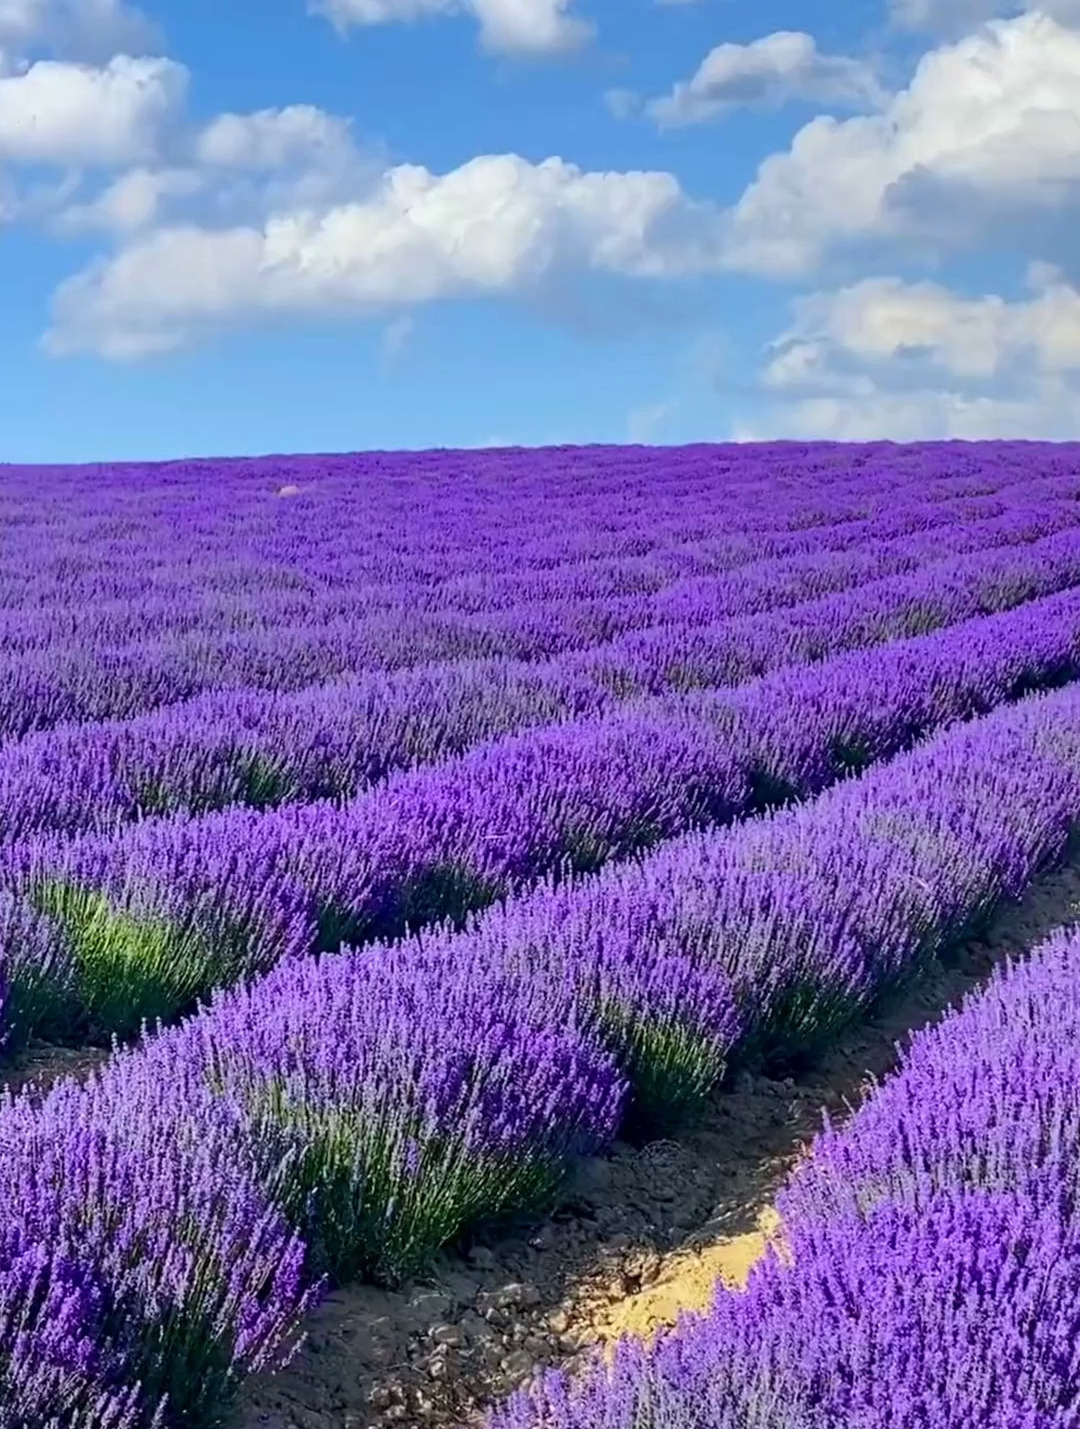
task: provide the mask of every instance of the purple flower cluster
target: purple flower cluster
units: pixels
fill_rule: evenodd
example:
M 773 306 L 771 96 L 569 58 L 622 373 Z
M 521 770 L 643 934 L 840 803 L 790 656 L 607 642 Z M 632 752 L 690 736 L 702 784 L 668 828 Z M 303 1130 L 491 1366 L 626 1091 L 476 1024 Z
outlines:
M 894 1073 L 842 1132 L 827 1128 L 779 1200 L 787 1249 L 756 1266 L 744 1297 L 719 1288 L 710 1313 L 686 1320 L 654 1348 L 624 1342 L 609 1369 L 598 1366 L 577 1386 L 556 1374 L 489 1416 L 490 1429 L 680 1429 L 744 1429 L 748 1426 L 830 1429 L 842 1424 L 868 1429 L 1073 1429 L 1080 1421 L 1080 1224 L 1076 1188 L 1080 1165 L 1080 934 L 1062 931 L 910 1045 Z

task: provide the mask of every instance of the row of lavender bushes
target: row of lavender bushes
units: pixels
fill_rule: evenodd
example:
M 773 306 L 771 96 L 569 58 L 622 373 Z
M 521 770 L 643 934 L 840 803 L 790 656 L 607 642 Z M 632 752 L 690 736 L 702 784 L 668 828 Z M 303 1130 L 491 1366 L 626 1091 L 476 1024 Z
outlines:
M 963 502 L 973 517 L 993 510 L 997 494 L 1024 485 L 1037 497 L 1054 481 L 1076 479 L 1069 450 L 1015 443 L 966 451 L 937 444 L 906 449 L 852 448 L 839 453 L 811 447 L 741 449 L 708 447 L 653 451 L 597 450 L 379 455 L 104 467 L 86 470 L 4 468 L 6 541 L 0 541 L 0 612 L 16 606 L 56 608 L 58 592 L 92 610 L 117 600 L 153 606 L 161 597 L 189 601 L 193 590 L 235 596 L 404 584 L 434 588 L 483 570 L 502 571 L 521 562 L 539 568 L 599 559 L 646 557 L 665 546 L 706 542 L 735 560 L 759 531 L 794 535 L 879 520 L 916 492 L 926 508 Z M 281 502 L 275 494 L 290 483 L 302 496 L 298 502 Z
M 770 525 L 746 529 L 741 511 L 712 513 L 688 526 L 685 517 L 665 517 L 662 502 L 639 533 L 627 532 L 622 554 L 608 554 L 603 538 L 597 555 L 586 544 L 564 560 L 561 539 L 549 536 L 533 548 L 516 547 L 510 568 L 482 566 L 450 577 L 372 583 L 366 576 L 367 545 L 338 549 L 349 533 L 347 512 L 335 512 L 338 526 L 333 563 L 287 582 L 276 562 L 243 565 L 243 580 L 217 557 L 204 566 L 183 565 L 183 582 L 142 590 L 140 598 L 98 599 L 88 606 L 83 592 L 69 598 L 63 566 L 44 583 L 39 570 L 18 604 L 0 607 L 0 651 L 10 655 L 81 640 L 108 647 L 155 639 L 262 630 L 291 623 L 324 624 L 347 617 L 355 621 L 408 610 L 428 614 L 477 615 L 519 606 L 531 608 L 650 595 L 658 597 L 654 619 L 670 618 L 666 603 L 681 604 L 693 590 L 692 582 L 717 580 L 722 603 L 735 606 L 752 597 L 755 586 L 814 579 L 827 553 L 839 563 L 860 548 L 879 558 L 906 559 L 905 538 L 940 528 L 962 544 L 959 528 L 973 528 L 972 541 L 1005 544 L 1013 537 L 1009 517 L 1041 523 L 1041 534 L 1076 523 L 1077 477 L 1067 476 L 1025 481 L 978 500 L 929 501 L 909 491 L 890 494 L 890 502 L 857 521 L 844 512 L 834 524 L 791 530 L 799 507 L 769 507 Z M 108 542 L 87 559 L 87 574 L 100 568 L 102 575 L 122 562 Z
M 766 613 L 727 620 L 685 623 L 633 633 L 602 646 L 546 662 L 464 661 L 384 674 L 375 672 L 294 692 L 248 689 L 208 695 L 124 721 L 61 726 L 0 747 L 0 839 L 9 840 L 45 830 L 106 832 L 143 817 L 182 810 L 198 813 L 239 804 L 255 808 L 327 798 L 351 798 L 397 771 L 437 762 L 504 734 L 612 709 L 621 703 L 669 691 L 738 685 L 785 666 L 820 662 L 844 651 L 879 644 L 999 611 L 1080 582 L 1080 534 L 1068 532 L 1019 547 L 932 561 L 921 570 Z
M 895 1073 L 841 1132 L 828 1127 L 779 1199 L 787 1246 L 754 1269 L 745 1296 L 718 1287 L 712 1311 L 689 1318 L 652 1348 L 627 1339 L 576 1384 L 554 1373 L 488 1417 L 488 1429 L 872 1429 L 1072 1429 L 1080 1420 L 1080 979 L 1080 933 L 1074 927 L 1058 933 L 912 1042 Z
M 142 628 L 129 644 L 115 645 L 97 641 L 92 618 L 71 640 L 0 654 L 0 740 L 11 740 L 62 724 L 125 718 L 220 689 L 293 690 L 330 681 L 359 670 L 394 672 L 433 662 L 486 659 L 543 660 L 602 644 L 637 630 L 758 614 L 892 575 L 914 572 L 928 561 L 1026 543 L 1060 531 L 1062 553 L 1076 546 L 1080 503 L 1056 500 L 1010 510 L 990 521 L 958 521 L 845 551 L 819 550 L 794 558 L 750 564 L 727 574 L 681 580 L 656 593 L 571 598 L 465 614 L 423 607 L 417 598 L 368 617 L 348 607 L 364 597 L 356 591 L 329 620 L 309 611 L 299 620 L 297 598 L 260 604 L 265 628 L 223 630 L 217 628 L 154 636 L 145 601 L 138 606 Z M 52 612 L 46 612 L 39 624 L 46 633 L 54 628 Z M 164 601 L 162 620 L 171 620 L 173 602 Z
M 779 804 L 816 795 L 845 776 L 891 757 L 927 734 L 1037 690 L 1080 677 L 1080 591 L 1071 590 L 999 615 L 769 677 L 740 691 L 662 699 L 597 718 L 521 734 L 428 769 L 400 776 L 352 803 L 296 805 L 262 815 L 245 810 L 145 822 L 116 837 L 40 838 L 11 845 L 0 854 L 0 914 L 8 992 L 2 1023 L 12 1049 L 32 1034 L 62 1041 L 133 1034 L 144 1019 L 175 1018 L 215 988 L 267 970 L 283 958 L 393 937 L 448 919 L 459 924 L 471 913 L 539 882 L 597 870 L 695 828 L 729 824 Z
M 691 835 L 636 863 L 508 905 L 458 934 L 445 930 L 412 944 L 287 961 L 261 982 L 224 993 L 191 1021 L 120 1053 L 87 1085 L 63 1084 L 41 1103 L 6 1096 L 0 1110 L 0 1407 L 10 1425 L 192 1426 L 215 1423 L 240 1379 L 290 1353 L 299 1320 L 327 1277 L 407 1274 L 478 1218 L 543 1203 L 571 1158 L 606 1145 L 630 1116 L 656 1125 L 690 1109 L 734 1064 L 805 1057 L 987 921 L 1002 900 L 1019 898 L 1039 871 L 1068 855 L 1080 822 L 1080 690 L 1071 688 L 1023 702 L 956 729 L 810 804 L 728 832 Z
M 292 506 L 273 501 L 272 468 L 253 482 L 227 463 L 213 473 L 213 496 L 191 484 L 169 485 L 160 466 L 131 476 L 120 467 L 94 486 L 88 510 L 85 486 L 57 490 L 41 478 L 30 498 L 11 480 L 5 527 L 18 539 L 14 551 L 0 544 L 0 649 L 9 637 L 35 640 L 35 614 L 46 617 L 61 637 L 72 616 L 82 615 L 81 629 L 125 628 L 124 606 L 139 605 L 152 625 L 168 618 L 167 601 L 175 602 L 178 629 L 205 613 L 305 596 L 354 600 L 362 594 L 374 610 L 429 600 L 467 609 L 534 599 L 534 582 L 546 573 L 561 587 L 566 577 L 586 594 L 609 561 L 622 583 L 628 570 L 638 590 L 681 574 L 707 573 L 754 560 L 847 545 L 872 533 L 900 535 L 921 525 L 1003 513 L 1005 501 L 1075 495 L 1075 473 L 1059 462 L 1037 477 L 1015 461 L 986 461 L 973 497 L 970 478 L 928 466 L 907 472 L 863 470 L 813 489 L 814 467 L 800 467 L 787 485 L 745 460 L 734 467 L 710 457 L 696 464 L 680 452 L 648 461 L 636 476 L 623 460 L 606 480 L 578 453 L 566 479 L 553 478 L 548 465 L 520 456 L 493 479 L 487 457 L 440 490 L 421 461 L 390 483 L 362 459 L 342 459 L 330 479 L 304 482 L 304 500 Z M 577 518 L 571 526 L 564 520 L 568 504 Z

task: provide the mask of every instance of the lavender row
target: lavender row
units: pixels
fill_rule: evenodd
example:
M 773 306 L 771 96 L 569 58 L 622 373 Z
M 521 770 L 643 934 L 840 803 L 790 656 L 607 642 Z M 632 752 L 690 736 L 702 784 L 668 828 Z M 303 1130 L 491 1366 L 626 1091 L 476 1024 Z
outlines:
M 489 1429 L 654 1429 L 744 1429 L 748 1424 L 859 1425 L 861 1429 L 906 1429 L 931 1424 L 944 1429 L 1068 1429 L 1080 1422 L 1080 1222 L 1075 1191 L 1080 1168 L 1080 938 L 1075 929 L 1059 933 L 913 1043 L 894 1074 L 841 1133 L 827 1128 L 780 1201 L 787 1246 L 754 1270 L 745 1296 L 718 1289 L 711 1313 L 685 1321 L 653 1349 L 625 1340 L 577 1385 L 555 1373 L 487 1418 Z
M 677 618 L 688 608 L 709 607 L 717 615 L 735 615 L 914 568 L 938 545 L 943 553 L 959 554 L 1032 540 L 1080 525 L 1080 501 L 1052 501 L 1006 510 L 992 517 L 916 520 L 911 529 L 883 540 L 871 529 L 864 541 L 839 551 L 828 539 L 809 542 L 805 551 L 768 558 L 774 540 L 743 541 L 734 565 L 714 551 L 719 571 L 713 574 L 709 555 L 689 547 L 669 562 L 658 556 L 556 568 L 550 572 L 481 575 L 431 586 L 360 586 L 326 591 L 257 589 L 226 596 L 207 588 L 197 572 L 188 572 L 185 592 L 85 606 L 85 602 L 17 609 L 0 617 L 0 649 L 6 657 L 48 649 L 51 658 L 63 658 L 63 645 L 112 646 L 126 642 L 212 641 L 223 635 L 270 632 L 281 627 L 410 617 L 451 619 L 517 615 L 522 624 L 536 623 L 549 611 L 555 621 L 577 607 L 612 607 L 613 617 L 647 625 Z
M 293 589 L 299 580 L 338 587 L 372 579 L 429 583 L 482 568 L 504 568 L 510 556 L 545 564 L 601 552 L 620 557 L 648 552 L 665 531 L 691 540 L 733 530 L 802 528 L 864 514 L 904 482 L 860 479 L 854 501 L 820 493 L 804 514 L 812 469 L 790 491 L 759 468 L 757 482 L 736 479 L 747 466 L 706 459 L 695 468 L 682 454 L 652 454 L 639 475 L 623 460 L 605 482 L 579 452 L 571 461 L 569 482 L 552 476 L 547 453 L 538 462 L 524 453 L 490 470 L 490 458 L 478 457 L 476 472 L 414 458 L 391 482 L 367 458 L 338 460 L 329 474 L 302 476 L 301 500 L 289 506 L 275 496 L 282 468 L 225 463 L 204 470 L 204 488 L 168 485 L 163 467 L 105 473 L 105 482 L 73 486 L 60 470 L 43 473 L 35 495 L 40 514 L 13 500 L 5 525 L 15 539 L 12 557 L 4 559 L 3 525 L 0 529 L 0 605 L 55 600 L 55 585 L 68 586 L 82 599 L 101 598 L 119 578 L 116 595 L 146 595 L 164 579 L 234 589 L 273 581 Z M 88 485 L 96 498 L 87 520 L 75 515 Z M 574 510 L 576 532 L 552 537 L 551 530 L 565 530 L 566 505 Z M 103 585 L 101 563 L 115 571 L 138 570 L 139 576 L 111 574 Z M 992 488 L 1014 474 L 1006 467 L 1002 477 L 991 476 L 979 486 Z M 222 570 L 221 547 L 230 551 L 232 570 Z M 920 471 L 907 478 L 917 490 Z
M 0 527 L 0 607 L 55 610 L 58 590 L 72 601 L 99 606 L 110 600 L 189 602 L 192 587 L 235 599 L 301 591 L 354 590 L 373 581 L 424 588 L 519 564 L 539 569 L 605 556 L 619 560 L 661 555 L 670 543 L 701 545 L 722 566 L 763 538 L 767 547 L 811 536 L 836 540 L 879 526 L 883 535 L 912 528 L 896 514 L 914 501 L 928 522 L 942 515 L 980 519 L 1005 509 L 1076 495 L 1076 472 L 1066 449 L 1038 454 L 1038 465 L 982 449 L 954 472 L 933 447 L 916 462 L 895 459 L 884 474 L 859 466 L 861 454 L 853 449 L 843 496 L 834 479 L 818 488 L 822 462 L 801 457 L 786 487 L 782 471 L 761 464 L 753 452 L 726 461 L 707 449 L 695 467 L 691 451 L 649 453 L 643 479 L 629 481 L 625 461 L 613 480 L 598 482 L 585 452 L 571 454 L 570 479 L 561 483 L 550 476 L 550 453 L 516 455 L 489 475 L 469 472 L 445 483 L 417 457 L 390 487 L 360 459 L 336 463 L 337 476 L 306 484 L 300 504 L 282 503 L 264 481 L 236 483 L 229 463 L 205 472 L 205 488 L 161 488 L 165 467 L 130 473 L 130 485 L 99 486 L 82 478 L 93 494 L 92 516 L 73 525 L 69 513 L 86 493 L 56 472 L 45 473 L 35 494 L 46 520 L 37 522 L 13 500 Z M 535 537 L 521 520 L 542 495 Z M 119 499 L 130 518 L 109 517 L 109 501 Z M 12 555 L 5 559 L 4 526 L 13 538 Z M 746 470 L 759 472 L 756 481 L 739 479 Z
M 592 871 L 698 827 L 730 823 L 779 803 L 813 796 L 850 773 L 885 759 L 953 720 L 971 718 L 1028 692 L 1080 677 L 1080 591 L 1072 590 L 1004 614 L 964 623 L 946 631 L 774 675 L 740 691 L 661 699 L 597 717 L 527 732 L 390 781 L 350 804 L 309 803 L 262 814 L 247 811 L 146 821 L 114 837 L 36 838 L 7 847 L 2 880 L 15 900 L 3 921 L 11 987 L 6 1019 L 8 1037 L 17 1042 L 33 1032 L 63 1038 L 132 1033 L 146 1017 L 173 1017 L 212 988 L 265 969 L 287 956 L 399 935 L 443 919 L 457 921 L 538 881 Z
M 0 1322 L 0 1405 L 11 1423 L 35 1424 L 62 1417 L 132 1429 L 155 1423 L 192 1429 L 208 1421 L 244 1375 L 288 1353 L 323 1270 L 336 1277 L 410 1270 L 477 1217 L 542 1202 L 570 1158 L 608 1143 L 629 1114 L 670 1110 L 767 1045 L 808 1047 L 866 1011 L 1065 853 L 1080 822 L 1080 692 L 1070 688 L 959 728 L 809 805 L 728 835 L 694 836 L 645 861 L 491 914 L 470 930 L 404 946 L 287 962 L 260 983 L 220 995 L 206 1013 L 115 1058 L 88 1086 L 62 1085 L 38 1108 L 26 1097 L 0 1105 L 0 1271 L 11 1288 Z M 895 1240 L 875 1235 L 879 1263 Z
M 128 720 L 53 729 L 0 749 L 0 810 L 7 839 L 45 829 L 106 831 L 149 814 L 183 810 L 197 813 L 234 804 L 263 807 L 301 800 L 352 798 L 396 771 L 438 761 L 503 734 L 613 709 L 620 701 L 677 690 L 738 685 L 770 671 L 811 662 L 1003 609 L 1080 581 L 1080 538 L 1067 533 L 1025 546 L 929 564 L 918 572 L 755 617 L 700 624 L 692 622 L 623 636 L 600 647 L 542 662 L 515 662 L 499 658 L 371 674 L 290 693 L 247 689 L 198 697 Z
M 646 576 L 718 572 L 759 557 L 793 556 L 830 548 L 839 550 L 937 525 L 1001 517 L 1010 509 L 1034 509 L 1075 499 L 1078 479 L 1069 473 L 1041 478 L 1028 476 L 977 498 L 929 499 L 917 486 L 862 501 L 856 509 L 828 509 L 835 520 L 804 525 L 804 508 L 768 502 L 765 525 L 759 512 L 742 513 L 717 504 L 707 486 L 689 492 L 670 515 L 664 497 L 652 492 L 650 505 L 628 513 L 625 492 L 620 499 L 618 528 L 611 532 L 586 525 L 568 537 L 565 528 L 552 535 L 549 522 L 542 537 L 531 544 L 514 525 L 512 508 L 505 512 L 509 530 L 494 532 L 511 547 L 506 553 L 468 549 L 455 561 L 452 549 L 428 554 L 422 570 L 411 573 L 407 559 L 394 568 L 390 581 L 373 581 L 369 563 L 373 548 L 420 528 L 430 541 L 430 515 L 372 529 L 368 512 L 356 543 L 340 549 L 350 534 L 349 488 L 335 489 L 333 506 L 303 513 L 303 548 L 293 550 L 300 532 L 289 532 L 287 549 L 279 552 L 262 540 L 233 547 L 228 565 L 221 561 L 221 548 L 231 535 L 228 511 L 199 512 L 205 525 L 205 550 L 190 550 L 190 522 L 185 515 L 183 547 L 174 553 L 169 530 L 133 531 L 124 541 L 109 537 L 108 532 L 79 532 L 77 549 L 68 550 L 61 534 L 51 529 L 39 555 L 27 550 L 25 526 L 17 526 L 21 550 L 10 576 L 23 578 L 26 610 L 63 616 L 62 593 L 80 574 L 104 576 L 103 568 L 137 567 L 136 586 L 123 585 L 126 598 L 191 600 L 192 584 L 222 599 L 366 589 L 389 605 L 408 595 L 491 602 L 488 586 L 502 581 L 504 599 L 512 600 L 521 583 L 578 572 L 581 577 L 604 576 L 604 567 L 641 566 Z M 584 522 L 588 516 L 588 502 L 581 502 L 574 514 Z M 320 529 L 332 510 L 333 531 Z M 11 610 L 6 619 L 17 627 L 18 610 Z M 506 570 L 512 552 L 515 573 Z
M 241 543 L 252 539 L 292 564 L 299 527 L 312 526 L 320 544 L 333 541 L 343 522 L 393 539 L 395 557 L 417 556 L 431 533 L 446 532 L 439 543 L 452 550 L 448 537 L 463 536 L 467 549 L 515 551 L 528 542 L 531 526 L 548 549 L 596 550 L 642 517 L 740 515 L 742 529 L 775 525 L 775 514 L 786 511 L 793 530 L 857 517 L 895 491 L 920 490 L 931 500 L 982 496 L 1038 473 L 1075 477 L 1074 452 L 1062 446 L 1003 444 L 964 450 L 956 446 L 870 447 L 688 447 L 672 449 L 548 449 L 539 451 L 366 454 L 325 459 L 283 458 L 137 466 L 2 469 L 8 499 L 0 525 L 0 550 L 7 533 L 34 555 L 38 544 L 80 552 L 96 541 L 161 540 L 159 556 L 195 554 L 222 531 Z M 582 517 L 579 529 L 551 537 L 568 502 Z M 272 499 L 285 486 L 303 497 L 298 511 Z M 369 552 L 373 569 L 385 566 L 376 549 Z M 493 505 L 500 511 L 497 528 L 488 522 Z
M 126 647 L 94 647 L 82 641 L 55 644 L 0 660 L 7 695 L 0 707 L 0 739 L 60 723 L 124 716 L 213 689 L 246 686 L 297 688 L 358 668 L 399 668 L 433 660 L 493 656 L 534 659 L 613 638 L 622 631 L 707 611 L 713 615 L 770 609 L 919 564 L 941 551 L 934 538 L 918 531 L 865 554 L 814 554 L 724 576 L 679 582 L 656 595 L 643 592 L 469 614 L 410 607 L 382 612 L 358 622 L 348 599 L 327 601 L 300 619 L 306 600 L 288 599 L 263 611 L 264 628 L 201 632 L 198 627 L 175 638 L 143 639 Z M 1074 526 L 1080 504 L 1065 509 L 1009 513 L 1001 520 L 959 528 L 952 540 L 957 550 L 1029 541 L 1048 528 Z M 139 618 L 153 625 L 154 606 L 140 603 Z M 172 621 L 172 602 L 157 606 Z M 53 627 L 48 618 L 40 626 L 47 639 Z
M 660 623 L 767 611 L 917 567 L 935 557 L 1030 542 L 1058 529 L 1072 535 L 1080 517 L 1080 502 L 1009 512 L 999 519 L 913 533 L 846 553 L 822 552 L 746 566 L 722 576 L 689 578 L 660 588 L 635 590 L 633 571 L 623 578 L 614 572 L 608 595 L 465 613 L 415 600 L 401 608 L 370 612 L 364 595 L 294 596 L 235 610 L 235 626 L 220 606 L 198 600 L 128 603 L 120 617 L 88 618 L 78 639 L 62 640 L 52 611 L 23 621 L 24 651 L 0 656 L 5 697 L 0 703 L 0 740 L 62 723 L 123 717 L 218 688 L 268 687 L 297 688 L 359 668 L 400 668 L 434 660 L 491 657 L 537 659 L 611 639 L 624 632 Z M 96 642 L 111 626 L 137 640 L 129 646 L 107 647 Z

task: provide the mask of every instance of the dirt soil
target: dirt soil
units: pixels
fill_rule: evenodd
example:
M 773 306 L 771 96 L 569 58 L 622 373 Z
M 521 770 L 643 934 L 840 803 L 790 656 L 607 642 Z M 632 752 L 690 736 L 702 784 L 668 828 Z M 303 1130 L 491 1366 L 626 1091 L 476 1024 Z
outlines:
M 31 1045 L 14 1063 L 0 1070 L 0 1084 L 15 1092 L 27 1090 L 34 1096 L 43 1096 L 53 1084 L 67 1076 L 84 1077 L 109 1057 L 109 1049 L 94 1047 L 70 1048 L 41 1043 Z
M 1037 884 L 1022 904 L 1001 914 L 988 938 L 966 946 L 881 1017 L 847 1034 L 813 1070 L 793 1081 L 742 1074 L 731 1089 L 718 1093 L 686 1134 L 640 1147 L 617 1143 L 609 1155 L 579 1164 L 552 1216 L 483 1235 L 442 1258 L 426 1281 L 391 1291 L 358 1285 L 335 1291 L 310 1318 L 308 1341 L 286 1371 L 249 1382 L 229 1429 L 382 1429 L 385 1425 L 441 1426 L 479 1423 L 485 1408 L 549 1364 L 577 1369 L 597 1347 L 624 1332 L 646 1335 L 675 1320 L 680 1311 L 705 1308 L 717 1276 L 738 1287 L 777 1230 L 771 1200 L 828 1111 L 841 1120 L 894 1064 L 896 1039 L 932 1021 L 1008 956 L 1028 950 L 1061 923 L 1080 918 L 1080 860 Z

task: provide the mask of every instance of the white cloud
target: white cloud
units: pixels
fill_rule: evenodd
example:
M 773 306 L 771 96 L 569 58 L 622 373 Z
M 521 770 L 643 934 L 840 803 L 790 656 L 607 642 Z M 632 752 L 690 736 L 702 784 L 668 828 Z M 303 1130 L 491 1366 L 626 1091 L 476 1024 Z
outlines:
M 188 74 L 183 67 L 165 59 L 136 59 L 118 55 L 103 68 L 49 60 L 35 62 L 22 74 L 0 78 L 0 157 L 25 164 L 122 166 L 140 161 L 154 154 L 161 131 L 181 107 Z
M 1054 271 L 1035 264 L 1029 276 L 1032 297 L 1010 303 L 996 294 L 966 299 L 935 283 L 906 284 L 895 278 L 871 278 L 834 292 L 814 294 L 796 301 L 794 323 L 772 345 L 760 382 L 773 401 L 757 434 L 860 439 L 877 436 L 907 441 L 925 437 L 1074 437 L 1080 434 L 1080 293 Z
M 532 54 L 557 53 L 578 47 L 592 36 L 593 26 L 568 12 L 573 0 L 309 0 L 309 11 L 327 17 L 340 31 L 356 26 L 411 22 L 438 15 L 470 14 L 480 24 L 481 45 L 488 51 L 509 54 Z
M 52 227 L 59 233 L 100 231 L 123 237 L 153 227 L 181 221 L 219 227 L 265 221 L 272 213 L 307 207 L 324 208 L 365 191 L 377 175 L 374 158 L 361 153 L 352 142 L 349 122 L 310 106 L 292 106 L 284 109 L 222 115 L 192 134 L 175 133 L 169 146 L 170 164 L 137 166 L 118 176 L 93 197 L 82 195 L 52 218 Z
M 1080 21 L 1080 0 L 891 0 L 889 10 L 892 21 L 903 29 L 954 36 L 968 32 L 981 23 L 996 18 L 1008 18 L 1024 12 L 1039 11 L 1065 23 Z
M 155 28 L 139 11 L 120 0 L 0 0 L 0 51 L 25 56 L 46 50 L 59 57 L 90 62 L 105 61 L 120 53 L 141 55 L 159 53 L 159 37 Z
M 650 101 L 646 112 L 661 125 L 669 127 L 700 123 L 741 106 L 779 106 L 797 99 L 856 108 L 878 107 L 886 98 L 870 65 L 848 57 L 821 54 L 813 37 L 803 32 L 779 31 L 747 44 L 723 43 L 709 53 L 689 81 L 678 81 L 669 95 Z
M 1080 294 L 1057 274 L 1036 265 L 1031 280 L 1035 296 L 1011 303 L 996 294 L 968 300 L 933 282 L 907 284 L 896 278 L 871 278 L 831 293 L 817 293 L 796 301 L 794 325 L 773 344 L 774 355 L 765 371 L 766 384 L 775 388 L 807 385 L 819 373 L 835 373 L 838 356 L 850 357 L 862 364 L 888 365 L 913 359 L 939 368 L 951 377 L 970 381 L 989 380 L 1019 372 L 1040 373 L 1080 372 Z
M 534 293 L 546 282 L 590 270 L 642 279 L 694 274 L 717 266 L 718 238 L 716 211 L 689 201 L 672 175 L 660 173 L 585 172 L 555 157 L 534 166 L 516 155 L 480 156 L 441 177 L 412 164 L 391 168 L 367 198 L 320 210 L 298 209 L 273 214 L 263 225 L 217 230 L 182 225 L 153 232 L 62 284 L 54 299 L 53 323 L 45 343 L 52 352 L 96 351 L 111 357 L 131 357 L 175 348 L 222 324 L 285 315 L 367 313 L 447 298 Z
M 148 228 L 159 220 L 166 204 L 173 199 L 189 197 L 200 192 L 205 184 L 204 176 L 192 169 L 176 168 L 152 169 L 142 167 L 129 170 L 113 181 L 91 201 L 71 204 L 53 218 L 53 227 L 61 233 L 101 232 L 124 235 Z
M 653 440 L 669 419 L 678 409 L 679 403 L 674 400 L 665 400 L 631 409 L 627 421 L 627 440 L 632 444 L 646 444 Z
M 1080 397 L 1074 389 L 1054 382 L 1035 395 L 1019 399 L 974 397 L 959 392 L 930 388 L 904 393 L 870 393 L 864 396 L 822 397 L 807 398 L 770 412 L 764 419 L 738 424 L 733 436 L 736 441 L 759 441 L 780 439 L 850 441 L 892 440 L 899 442 L 934 440 L 1068 440 L 1080 437 Z
M 327 157 L 334 159 L 353 150 L 347 121 L 309 105 L 295 105 L 280 109 L 268 109 L 247 114 L 227 113 L 220 115 L 203 129 L 196 140 L 195 155 L 200 164 L 215 168 L 264 171 L 285 167 L 291 164 L 316 162 Z
M 927 239 L 939 244 L 985 239 L 991 223 L 1014 224 L 1032 245 L 1037 239 L 1030 226 L 1037 221 L 1049 244 L 1072 231 L 1070 207 L 1080 198 L 1080 34 L 1035 13 L 1012 21 L 998 21 L 955 43 L 924 55 L 908 88 L 895 96 L 883 114 L 848 119 L 816 118 L 798 132 L 789 151 L 768 157 L 730 216 L 729 259 L 733 267 L 774 275 L 795 275 L 811 270 L 830 248 L 869 241 Z

